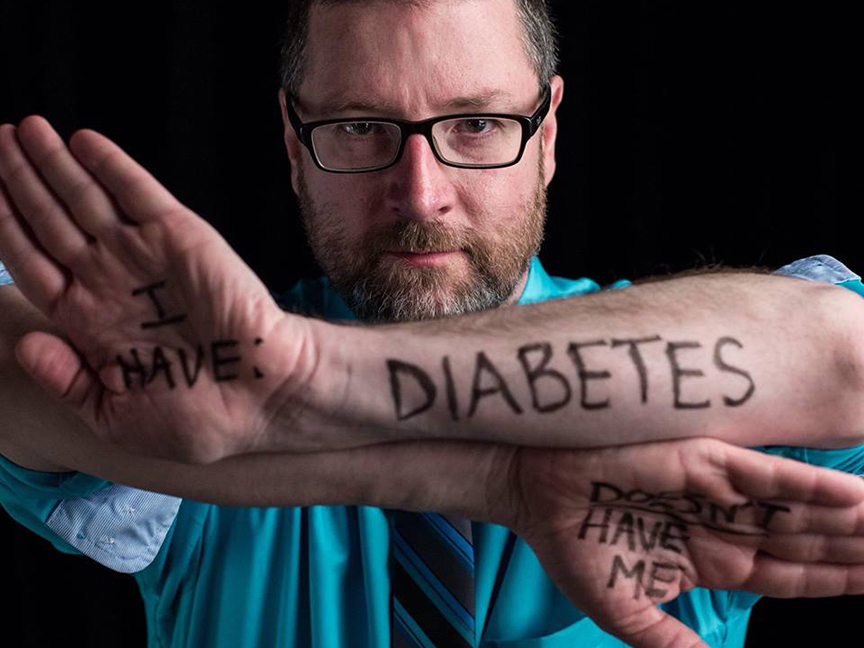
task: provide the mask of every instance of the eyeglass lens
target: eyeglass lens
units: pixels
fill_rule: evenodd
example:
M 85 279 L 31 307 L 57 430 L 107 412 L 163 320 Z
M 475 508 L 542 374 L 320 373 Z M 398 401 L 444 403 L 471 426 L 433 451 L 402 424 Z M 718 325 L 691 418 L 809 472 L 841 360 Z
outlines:
M 438 152 L 447 162 L 469 165 L 493 165 L 510 163 L 518 157 L 522 142 L 522 126 L 520 122 L 504 118 L 473 116 L 465 119 L 457 118 L 438 122 L 433 126 L 432 136 Z M 365 121 L 361 122 L 342 122 L 320 126 L 314 129 L 311 134 L 314 149 L 323 167 L 338 170 L 354 170 L 385 166 L 392 162 L 399 150 L 401 143 L 401 131 L 397 125 L 384 122 Z

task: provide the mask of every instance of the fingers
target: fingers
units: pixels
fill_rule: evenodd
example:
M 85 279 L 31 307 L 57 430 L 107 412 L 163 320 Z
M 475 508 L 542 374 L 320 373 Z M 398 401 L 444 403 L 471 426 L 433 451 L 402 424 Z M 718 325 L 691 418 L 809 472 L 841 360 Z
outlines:
M 60 137 L 45 119 L 39 116 L 31 116 L 22 121 L 18 130 L 18 139 L 28 157 L 80 227 L 86 232 L 97 238 L 104 237 L 111 227 L 116 227 L 119 214 L 105 191 L 74 157 Z
M 654 606 L 640 610 L 636 615 L 628 617 L 625 621 L 608 625 L 602 624 L 603 629 L 616 636 L 635 648 L 710 648 L 707 644 L 691 629 L 676 619 Z
M 776 558 L 797 563 L 830 563 L 846 565 L 864 565 L 864 538 L 858 537 L 833 536 L 818 534 L 782 534 L 763 539 L 760 549 L 764 552 Z
M 73 221 L 64 207 L 39 175 L 21 147 L 14 127 L 5 124 L 0 130 L 0 175 L 19 215 L 27 222 L 35 236 L 49 254 L 62 264 L 67 266 L 72 265 L 89 243 L 83 232 Z
M 864 479 L 835 470 L 814 466 L 789 459 L 773 456 L 742 448 L 726 446 L 723 453 L 724 466 L 735 488 L 751 497 L 763 499 L 781 498 L 785 500 L 818 504 L 826 506 L 850 506 L 864 501 Z
M 67 272 L 49 256 L 44 251 L 37 243 L 30 229 L 15 208 L 0 178 L 0 257 L 15 280 L 18 287 L 29 300 L 44 313 L 48 314 L 54 301 L 64 291 L 67 284 Z M 10 127 L 0 126 L 0 139 L 3 131 Z
M 94 131 L 86 129 L 75 132 L 70 140 L 69 146 L 75 156 L 99 181 L 118 202 L 122 211 L 134 221 L 142 223 L 183 207 L 155 178 L 108 138 Z
M 18 129 L 8 123 L 0 127 L 0 254 L 24 294 L 43 312 L 50 315 L 52 302 L 62 294 L 73 276 L 83 279 L 91 267 L 95 240 L 102 241 L 112 250 L 122 223 L 143 222 L 182 208 L 171 194 L 110 140 L 92 131 L 80 131 L 74 135 L 68 149 L 44 117 L 32 116 L 22 121 Z
M 838 506 L 834 507 L 775 500 L 772 505 L 787 508 L 788 512 L 781 512 L 772 516 L 769 523 L 761 526 L 770 533 L 781 533 L 785 534 L 800 533 L 815 533 L 819 534 L 859 536 L 864 537 L 864 504 L 845 507 Z
M 66 401 L 75 406 L 80 406 L 84 401 L 88 393 L 94 386 L 95 380 L 75 350 L 61 338 L 44 332 L 31 332 L 23 337 L 18 343 L 15 350 L 19 364 L 34 380 L 55 397 Z
M 742 589 L 778 598 L 825 597 L 864 593 L 864 565 L 847 565 L 816 563 L 799 563 L 780 559 L 764 554 L 757 554 L 750 577 L 743 583 L 734 586 Z

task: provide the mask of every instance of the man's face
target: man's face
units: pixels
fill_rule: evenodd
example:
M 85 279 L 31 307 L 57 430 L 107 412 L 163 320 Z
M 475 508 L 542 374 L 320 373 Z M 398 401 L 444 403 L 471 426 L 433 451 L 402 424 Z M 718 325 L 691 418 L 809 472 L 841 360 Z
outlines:
M 542 129 L 531 139 L 519 164 L 501 169 L 460 169 L 441 164 L 422 135 L 408 138 L 401 161 L 387 170 L 358 174 L 332 174 L 319 170 L 288 124 L 282 96 L 286 143 L 292 163 L 292 179 L 310 245 L 318 262 L 357 316 L 368 321 L 405 321 L 471 312 L 516 301 L 524 285 L 530 260 L 540 244 L 546 207 L 546 187 L 554 172 L 555 111 L 562 95 L 562 80 L 554 77 L 552 106 Z M 532 115 L 540 103 L 537 78 L 523 48 L 515 3 L 507 0 L 442 0 L 420 10 L 386 2 L 313 8 L 309 26 L 308 65 L 299 96 L 298 114 L 304 122 L 334 118 L 372 117 L 420 120 L 444 114 L 490 112 Z M 480 107 L 453 102 L 493 91 L 497 96 Z M 350 102 L 381 105 L 381 109 L 364 108 L 335 110 L 332 106 Z

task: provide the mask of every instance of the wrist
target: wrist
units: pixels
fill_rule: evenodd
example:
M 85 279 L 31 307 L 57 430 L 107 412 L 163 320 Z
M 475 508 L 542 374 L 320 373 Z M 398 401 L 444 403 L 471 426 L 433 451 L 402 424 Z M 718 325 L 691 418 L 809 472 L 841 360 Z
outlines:
M 279 351 L 287 360 L 281 374 L 283 378 L 268 427 L 266 451 L 316 452 L 348 449 L 391 440 L 384 430 L 386 422 L 376 395 L 381 390 L 372 388 L 377 379 L 369 350 L 379 348 L 380 343 L 372 329 L 285 314 L 275 337 L 288 343 Z
M 256 388 L 249 410 L 260 412 L 257 432 L 251 434 L 245 447 L 232 454 L 262 452 L 308 452 L 322 449 L 313 434 L 315 420 L 326 406 L 320 395 L 327 392 L 320 387 L 321 346 L 316 320 L 279 310 L 268 326 L 255 341 L 254 375 Z
M 490 522 L 512 527 L 517 515 L 517 485 L 514 459 L 518 448 L 511 446 L 455 441 L 418 441 L 382 444 L 349 451 L 355 457 L 366 457 L 370 463 L 364 479 L 355 480 L 347 501 L 352 504 L 368 504 L 384 508 L 412 511 L 431 511 L 459 516 L 471 520 Z
M 524 509 L 522 457 L 527 448 L 510 445 L 494 445 L 483 475 L 484 495 L 483 520 L 502 525 L 517 531 Z

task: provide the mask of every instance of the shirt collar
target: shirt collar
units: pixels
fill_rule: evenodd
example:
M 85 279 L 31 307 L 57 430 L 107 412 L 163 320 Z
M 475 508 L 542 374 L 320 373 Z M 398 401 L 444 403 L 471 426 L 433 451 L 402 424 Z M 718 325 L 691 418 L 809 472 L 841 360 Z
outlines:
M 542 265 L 538 258 L 534 255 L 529 266 L 528 276 L 517 304 L 524 304 L 542 301 L 558 296 L 561 291 Z M 326 280 L 323 297 L 322 314 L 326 319 L 345 320 L 356 320 L 356 317 L 329 281 Z
M 554 283 L 540 262 L 538 257 L 534 256 L 531 261 L 528 272 L 528 276 L 521 295 L 516 304 L 522 304 L 531 303 L 544 300 L 555 291 Z

